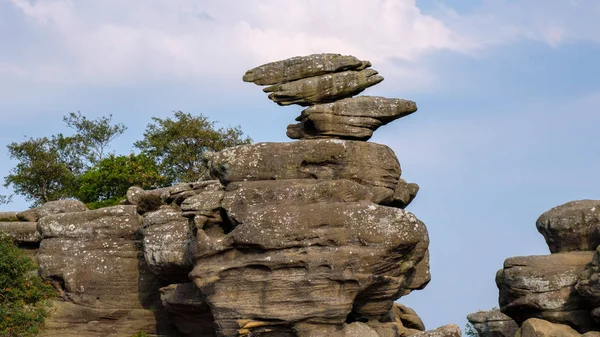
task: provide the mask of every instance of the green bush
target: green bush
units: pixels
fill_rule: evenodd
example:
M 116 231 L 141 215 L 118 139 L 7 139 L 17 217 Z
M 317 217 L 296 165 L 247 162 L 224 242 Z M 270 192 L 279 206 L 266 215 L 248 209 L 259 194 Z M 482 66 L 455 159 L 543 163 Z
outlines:
M 148 337 L 147 333 L 145 331 L 141 331 L 137 333 L 132 336 L 133 337 Z
M 49 309 L 48 300 L 56 295 L 55 289 L 37 276 L 37 266 L 26 254 L 17 247 L 11 239 L 0 234 L 0 337 L 24 337 L 35 336 L 43 325 Z

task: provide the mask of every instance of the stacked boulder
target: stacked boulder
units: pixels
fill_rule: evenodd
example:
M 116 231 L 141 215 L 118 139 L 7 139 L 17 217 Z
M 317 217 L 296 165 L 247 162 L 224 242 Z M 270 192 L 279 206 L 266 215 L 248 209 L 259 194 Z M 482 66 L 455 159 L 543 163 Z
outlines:
M 418 109 L 413 101 L 399 99 L 367 96 L 351 97 L 384 80 L 377 71 L 373 70 L 369 61 L 362 61 L 353 56 L 344 56 L 337 54 L 316 54 L 311 56 L 296 57 L 263 65 L 250 70 L 244 76 L 242 80 L 260 85 L 270 85 L 263 91 L 270 93 L 268 97 L 279 105 L 296 104 L 307 107 L 296 120 L 300 123 L 288 125 L 287 136 L 293 139 L 303 139 L 326 138 L 358 140 L 368 140 L 377 128 L 394 120 L 410 114 Z
M 181 208 L 183 216 L 189 218 L 192 237 L 189 250 L 193 268 L 190 276 L 214 316 L 217 336 L 403 336 L 417 333 L 424 328 L 417 316 L 399 308 L 394 301 L 416 289 L 422 289 L 429 282 L 428 235 L 425 225 L 404 209 L 416 195 L 419 186 L 402 181 L 399 162 L 391 149 L 384 145 L 364 142 L 377 127 L 416 110 L 414 102 L 377 97 L 350 97 L 383 80 L 366 62 L 353 57 L 334 54 L 318 54 L 270 63 L 247 71 L 244 81 L 265 85 L 270 99 L 281 105 L 297 104 L 308 107 L 299 118 L 300 123 L 288 127 L 288 136 L 302 140 L 289 143 L 262 143 L 238 146 L 205 156 L 212 176 L 220 183 L 183 201 Z M 461 335 L 455 326 L 449 326 L 446 335 Z
M 366 60 L 334 54 L 319 54 L 266 64 L 245 73 L 244 80 L 268 86 L 269 97 L 280 105 L 297 104 L 308 107 L 288 130 L 289 137 L 301 140 L 287 143 L 261 143 L 234 147 L 204 156 L 214 180 L 189 183 L 148 191 L 132 186 L 123 205 L 94 210 L 80 209 L 70 213 L 60 212 L 31 220 L 32 235 L 41 242 L 38 256 L 41 274 L 55 283 L 61 294 L 41 336 L 130 336 L 143 330 L 150 336 L 181 336 L 348 337 L 461 336 L 456 324 L 428 331 L 419 317 L 413 310 L 394 301 L 429 284 L 429 232 L 423 223 L 405 209 L 418 193 L 418 185 L 401 180 L 401 167 L 393 151 L 385 145 L 365 142 L 379 126 L 416 111 L 414 101 L 365 96 L 351 97 L 383 80 Z M 16 232 L 24 223 L 9 221 Z M 15 214 L 0 215 L 14 221 Z
M 537 229 L 544 237 L 550 249 L 551 255 L 516 257 L 508 258 L 504 264 L 504 268 L 497 272 L 496 281 L 500 292 L 499 301 L 501 311 L 512 318 L 521 328 L 515 334 L 523 337 L 548 335 L 559 336 L 600 335 L 600 249 L 600 201 L 590 200 L 571 201 L 551 209 L 540 216 L 536 223 Z

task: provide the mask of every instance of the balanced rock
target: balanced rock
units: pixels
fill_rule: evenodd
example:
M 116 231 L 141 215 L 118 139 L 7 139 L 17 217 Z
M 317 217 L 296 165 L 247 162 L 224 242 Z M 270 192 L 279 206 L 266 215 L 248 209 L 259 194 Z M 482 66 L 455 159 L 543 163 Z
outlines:
M 600 244 L 600 201 L 596 200 L 581 200 L 569 202 L 553 208 L 540 216 L 536 223 L 537 229 L 544 237 L 552 253 L 571 251 L 594 251 Z
M 265 64 L 247 71 L 243 77 L 243 81 L 248 82 L 252 82 L 258 85 L 271 85 L 289 82 L 305 78 L 331 73 L 340 72 L 348 70 L 361 70 L 371 66 L 370 62 L 366 61 L 362 61 L 353 56 L 345 56 L 338 54 L 311 54 L 313 55 L 295 57 Z
M 496 277 L 496 282 L 500 291 L 499 302 L 502 312 L 514 319 L 518 324 L 530 318 L 541 318 L 554 323 L 569 325 L 580 332 L 587 332 L 594 326 L 589 313 L 594 308 L 575 289 L 579 276 L 592 260 L 593 252 L 567 252 L 541 256 L 512 257 L 506 260 L 503 269 L 499 271 Z
M 503 313 L 498 309 L 487 311 L 480 311 L 467 316 L 468 321 L 471 323 L 477 332 L 479 337 L 513 337 L 519 327 L 513 319 Z
M 263 89 L 264 92 L 269 93 L 269 99 L 283 106 L 294 104 L 305 106 L 323 103 L 327 103 L 356 95 L 368 88 L 381 82 L 384 78 L 378 75 L 378 71 L 369 68 L 358 71 L 351 70 L 301 79 L 291 82 L 274 85 Z
M 417 106 L 413 101 L 380 97 L 360 96 L 341 100 L 331 103 L 314 105 L 304 110 L 296 120 L 301 123 L 288 126 L 287 136 L 293 139 L 328 138 L 334 138 L 364 140 L 368 140 L 376 129 L 383 125 L 410 114 L 417 110 Z

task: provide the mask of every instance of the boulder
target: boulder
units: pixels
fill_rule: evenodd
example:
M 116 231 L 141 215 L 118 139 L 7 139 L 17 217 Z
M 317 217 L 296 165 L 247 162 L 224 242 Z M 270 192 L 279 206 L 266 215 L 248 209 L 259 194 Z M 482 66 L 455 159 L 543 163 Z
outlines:
M 580 200 L 570 202 L 553 208 L 541 215 L 536 222 L 536 226 L 538 230 L 544 237 L 552 253 L 572 251 L 594 251 L 600 244 L 600 201 L 596 200 Z
M 354 96 L 368 88 L 381 82 L 384 78 L 378 75 L 378 72 L 369 68 L 357 71 L 353 70 L 305 78 L 286 83 L 273 85 L 262 90 L 269 94 L 269 99 L 282 106 L 297 104 L 303 106 L 309 106 L 317 104 L 333 102 L 342 99 Z
M 487 311 L 481 311 L 468 315 L 467 319 L 473 326 L 477 332 L 479 337 L 513 337 L 519 327 L 513 319 L 503 313 L 498 309 Z
M 188 274 L 192 269 L 192 264 L 187 252 L 187 247 L 188 239 L 191 235 L 188 230 L 188 218 L 182 216 L 181 211 L 170 209 L 160 209 L 145 214 L 143 218 L 143 228 L 144 235 L 143 244 L 143 248 L 145 260 L 150 270 L 157 276 L 163 280 L 174 282 L 180 282 L 189 281 Z
M 387 146 L 373 143 L 326 139 L 320 140 L 305 140 L 289 143 L 259 143 L 228 148 L 219 152 L 206 154 L 205 158 L 213 176 L 221 181 L 225 186 L 231 182 L 246 181 L 299 179 L 318 179 L 327 180 L 348 179 L 368 187 L 380 189 L 377 193 L 393 195 L 401 172 L 399 163 L 393 151 Z
M 195 252 L 194 269 L 190 275 L 209 303 L 222 334 L 236 337 L 240 329 L 255 330 L 239 322 L 253 321 L 252 327 L 284 330 L 298 322 L 315 323 L 341 326 L 348 319 L 355 321 L 378 319 L 388 313 L 397 298 L 423 285 L 415 282 L 413 277 L 421 260 L 425 257 L 429 240 L 425 226 L 410 213 L 400 209 L 364 202 L 336 202 L 311 204 L 298 206 L 290 205 L 265 206 L 250 210 L 235 218 L 235 222 L 222 231 L 205 231 L 206 224 L 196 223 L 195 240 L 190 248 Z
M 516 332 L 515 337 L 579 337 L 582 335 L 569 326 L 564 324 L 557 324 L 544 320 L 535 318 L 531 318 L 524 321 L 522 325 Z
M 330 103 L 313 105 L 303 111 L 297 119 L 300 123 L 288 126 L 287 136 L 294 139 L 329 138 L 353 139 L 367 141 L 377 128 L 416 111 L 417 107 L 413 101 L 389 98 L 368 96 L 358 96 L 360 97 L 347 98 Z
M 593 252 L 567 252 L 541 256 L 512 257 L 506 260 L 503 269 L 499 271 L 496 277 L 496 282 L 500 291 L 499 300 L 502 312 L 515 320 L 519 324 L 530 318 L 539 318 L 547 320 L 553 323 L 568 324 L 580 332 L 588 332 L 593 325 L 589 312 L 592 308 L 585 298 L 579 295 L 575 288 L 579 276 L 592 260 Z
M 362 61 L 353 56 L 345 56 L 338 54 L 311 54 L 313 55 L 295 57 L 262 65 L 247 71 L 243 77 L 243 82 L 252 82 L 258 85 L 271 85 L 289 82 L 305 78 L 331 73 L 340 72 L 348 70 L 360 70 L 371 66 L 370 62 L 366 61 Z
M 136 211 L 136 207 L 131 205 L 119 205 L 90 211 L 71 213 L 64 213 L 45 216 L 38 223 L 38 228 L 43 238 L 61 237 L 82 238 L 107 238 L 116 237 L 133 239 L 137 236 L 137 232 L 140 227 L 140 218 Z
M 400 178 L 395 188 L 394 193 L 392 200 L 389 204 L 389 206 L 396 207 L 404 209 L 413 201 L 417 194 L 419 190 L 419 186 L 414 183 L 409 183 L 404 180 Z
M 169 313 L 170 318 L 182 337 L 216 337 L 216 330 L 214 324 L 214 318 L 207 303 L 203 300 L 202 295 L 192 282 L 177 284 L 172 284 L 166 287 L 160 288 L 160 297 L 163 305 Z
M 41 240 L 41 236 L 37 229 L 37 222 L 0 222 L 0 234 L 4 234 L 10 237 L 18 244 L 24 244 L 39 243 Z
M 89 210 L 86 205 L 80 201 L 76 200 L 59 200 L 47 202 L 41 206 L 17 213 L 18 220 L 23 221 L 32 222 L 36 222 L 43 217 L 50 215 L 64 213 L 81 212 Z

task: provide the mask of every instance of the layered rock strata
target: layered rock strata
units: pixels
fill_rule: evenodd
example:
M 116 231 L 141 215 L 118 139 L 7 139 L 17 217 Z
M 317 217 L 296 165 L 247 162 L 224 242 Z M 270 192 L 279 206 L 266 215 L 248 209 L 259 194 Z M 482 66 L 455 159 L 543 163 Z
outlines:
M 579 200 L 570 202 L 553 208 L 541 215 L 536 222 L 537 229 L 544 237 L 551 251 L 551 255 L 516 257 L 508 258 L 504 264 L 504 268 L 498 271 L 495 279 L 499 289 L 499 302 L 501 311 L 521 326 L 514 336 L 589 336 L 600 335 L 600 246 L 600 201 L 590 200 Z

